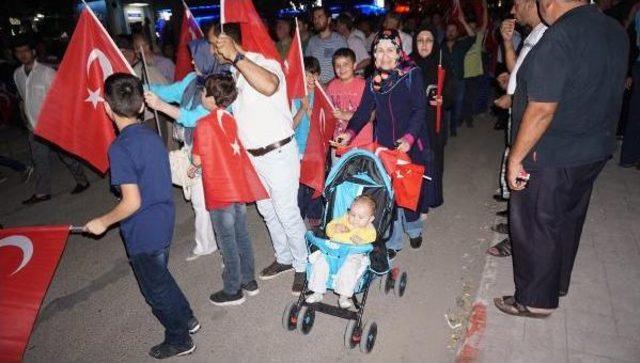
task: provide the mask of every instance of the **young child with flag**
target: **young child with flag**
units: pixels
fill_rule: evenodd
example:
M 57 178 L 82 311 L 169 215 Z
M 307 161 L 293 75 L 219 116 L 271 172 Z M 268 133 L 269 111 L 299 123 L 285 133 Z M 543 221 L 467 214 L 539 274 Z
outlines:
M 306 147 L 311 125 L 310 121 L 314 103 L 314 95 L 317 81 L 321 71 L 319 61 L 314 57 L 304 57 L 304 63 L 306 80 L 307 96 L 304 98 L 292 100 L 293 124 L 295 132 L 295 137 L 301 160 L 305 154 Z M 321 198 L 312 198 L 315 190 L 301 183 L 298 193 L 298 204 L 302 218 L 307 218 L 311 227 L 317 226 L 320 222 L 322 211 L 322 203 Z
M 353 50 L 346 48 L 340 48 L 333 55 L 332 62 L 336 76 L 327 86 L 327 92 L 335 107 L 334 116 L 337 120 L 334 136 L 337 136 L 345 130 L 349 121 L 358 107 L 366 84 L 365 80 L 355 74 L 356 64 L 356 56 Z M 361 131 L 353 142 L 355 146 L 372 142 L 373 136 L 373 129 L 370 123 Z M 336 158 L 334 150 L 332 153 L 332 159 L 335 163 Z
M 256 173 L 245 150 L 238 140 L 236 120 L 225 110 L 236 98 L 238 94 L 233 76 L 229 74 L 209 75 L 204 82 L 204 90 L 202 96 L 202 105 L 211 113 L 197 121 L 194 137 L 192 165 L 187 174 L 193 178 L 201 167 L 205 202 L 221 250 L 224 266 L 222 276 L 224 288 L 210 296 L 210 302 L 217 306 L 241 305 L 245 300 L 244 292 L 251 297 L 259 293 L 254 270 L 254 257 L 251 240 L 248 232 L 246 218 L 246 203 L 269 198 Z
M 143 86 L 140 80 L 132 74 L 116 73 L 105 79 L 104 88 L 105 110 L 120 132 L 116 139 L 110 146 L 108 153 L 110 164 L 111 184 L 121 190 L 122 199 L 118 205 L 107 214 L 89 221 L 84 228 L 86 232 L 100 236 L 112 225 L 120 222 L 120 229 L 132 268 L 142 293 L 153 312 L 165 329 L 165 338 L 162 343 L 151 348 L 149 356 L 159 359 L 190 354 L 196 347 L 189 334 L 197 332 L 200 326 L 192 311 L 188 302 L 168 269 L 169 252 L 173 233 L 175 214 L 168 153 L 161 138 L 150 129 L 139 122 L 138 117 L 144 110 Z

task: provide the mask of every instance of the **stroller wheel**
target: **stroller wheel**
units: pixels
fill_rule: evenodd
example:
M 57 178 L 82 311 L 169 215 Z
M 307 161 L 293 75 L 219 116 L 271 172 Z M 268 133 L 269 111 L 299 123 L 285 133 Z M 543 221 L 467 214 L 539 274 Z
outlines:
M 384 290 L 385 294 L 388 294 L 394 287 L 395 282 L 393 278 L 393 274 L 390 272 L 389 272 L 386 277 L 384 284 Z
M 283 313 L 282 320 L 282 324 L 284 329 L 288 331 L 292 331 L 296 329 L 297 323 L 297 301 L 292 301 L 287 304 Z
M 404 295 L 406 288 L 408 277 L 407 271 L 403 271 L 403 272 L 399 274 L 399 278 L 395 283 L 394 288 L 394 292 L 397 297 L 401 297 Z
M 304 335 L 309 334 L 313 326 L 315 319 L 315 309 L 310 306 L 303 306 L 298 313 L 297 318 L 297 327 L 300 333 Z
M 351 349 L 355 348 L 359 344 L 361 336 L 361 329 L 357 325 L 355 320 L 348 320 L 344 335 L 344 344 L 346 348 Z
M 374 322 L 367 322 L 364 326 L 361 337 L 360 346 L 360 351 L 364 353 L 370 353 L 373 348 L 374 347 L 377 335 L 377 324 Z

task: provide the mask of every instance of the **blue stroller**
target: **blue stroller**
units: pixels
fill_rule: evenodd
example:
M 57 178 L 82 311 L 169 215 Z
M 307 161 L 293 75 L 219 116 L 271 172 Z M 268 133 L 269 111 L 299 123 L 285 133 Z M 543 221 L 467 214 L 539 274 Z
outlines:
M 346 309 L 320 302 L 308 303 L 304 300 L 310 292 L 307 286 L 311 271 L 311 264 L 307 264 L 305 288 L 298 299 L 289 303 L 285 308 L 282 319 L 283 327 L 289 331 L 297 330 L 306 336 L 311 330 L 315 320 L 315 313 L 320 312 L 348 320 L 344 338 L 345 347 L 352 349 L 359 345 L 362 352 L 369 353 L 374 346 L 377 334 L 377 324 L 372 321 L 363 323 L 363 315 L 369 290 L 372 282 L 376 277 L 387 276 L 384 286 L 385 294 L 393 289 L 397 296 L 403 297 L 407 282 L 407 273 L 391 267 L 385 244 L 390 237 L 394 212 L 394 194 L 389 176 L 377 156 L 370 152 L 362 150 L 352 150 L 344 155 L 329 173 L 323 194 L 327 201 L 321 224 L 316 230 L 307 232 L 305 236 L 309 252 L 321 251 L 329 266 L 329 278 L 327 282 L 327 290 L 333 290 L 336 274 L 348 256 L 352 254 L 369 254 L 370 264 L 357 282 L 354 294 L 351 298 L 355 309 Z M 330 241 L 325 234 L 326 227 L 331 220 L 345 214 L 355 198 L 363 194 L 373 197 L 377 205 L 374 222 L 378 236 L 374 243 L 366 245 L 349 245 Z

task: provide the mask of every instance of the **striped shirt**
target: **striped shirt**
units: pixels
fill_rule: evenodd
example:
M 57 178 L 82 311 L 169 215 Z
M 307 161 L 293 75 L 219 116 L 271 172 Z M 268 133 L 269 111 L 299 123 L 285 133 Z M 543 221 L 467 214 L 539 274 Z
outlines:
M 333 31 L 330 36 L 324 39 L 317 35 L 311 37 L 307 46 L 305 55 L 314 57 L 319 61 L 321 69 L 321 73 L 319 78 L 321 83 L 324 84 L 328 83 L 334 76 L 334 71 L 332 61 L 333 54 L 340 48 L 347 48 L 348 46 L 347 42 L 344 37 Z

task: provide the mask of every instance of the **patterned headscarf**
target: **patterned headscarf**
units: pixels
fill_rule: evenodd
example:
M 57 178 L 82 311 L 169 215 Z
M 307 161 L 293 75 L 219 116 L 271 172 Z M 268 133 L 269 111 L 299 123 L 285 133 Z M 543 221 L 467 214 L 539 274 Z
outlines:
M 192 57 L 193 61 L 201 74 L 196 77 L 186 88 L 183 94 L 181 105 L 186 106 L 190 109 L 194 109 L 201 104 L 201 94 L 204 87 L 204 82 L 207 77 L 212 74 L 217 74 L 229 72 L 230 66 L 227 64 L 222 64 L 211 54 L 209 43 L 203 39 L 197 39 L 189 42 L 188 46 Z
M 416 65 L 410 57 L 403 51 L 401 38 L 398 31 L 394 29 L 386 29 L 379 32 L 376 36 L 372 44 L 372 52 L 375 57 L 375 51 L 379 43 L 384 40 L 389 40 L 396 47 L 399 57 L 393 70 L 383 70 L 376 67 L 373 74 L 372 83 L 374 91 L 379 92 L 385 92 L 392 88 L 400 79 L 412 69 L 416 67 Z

